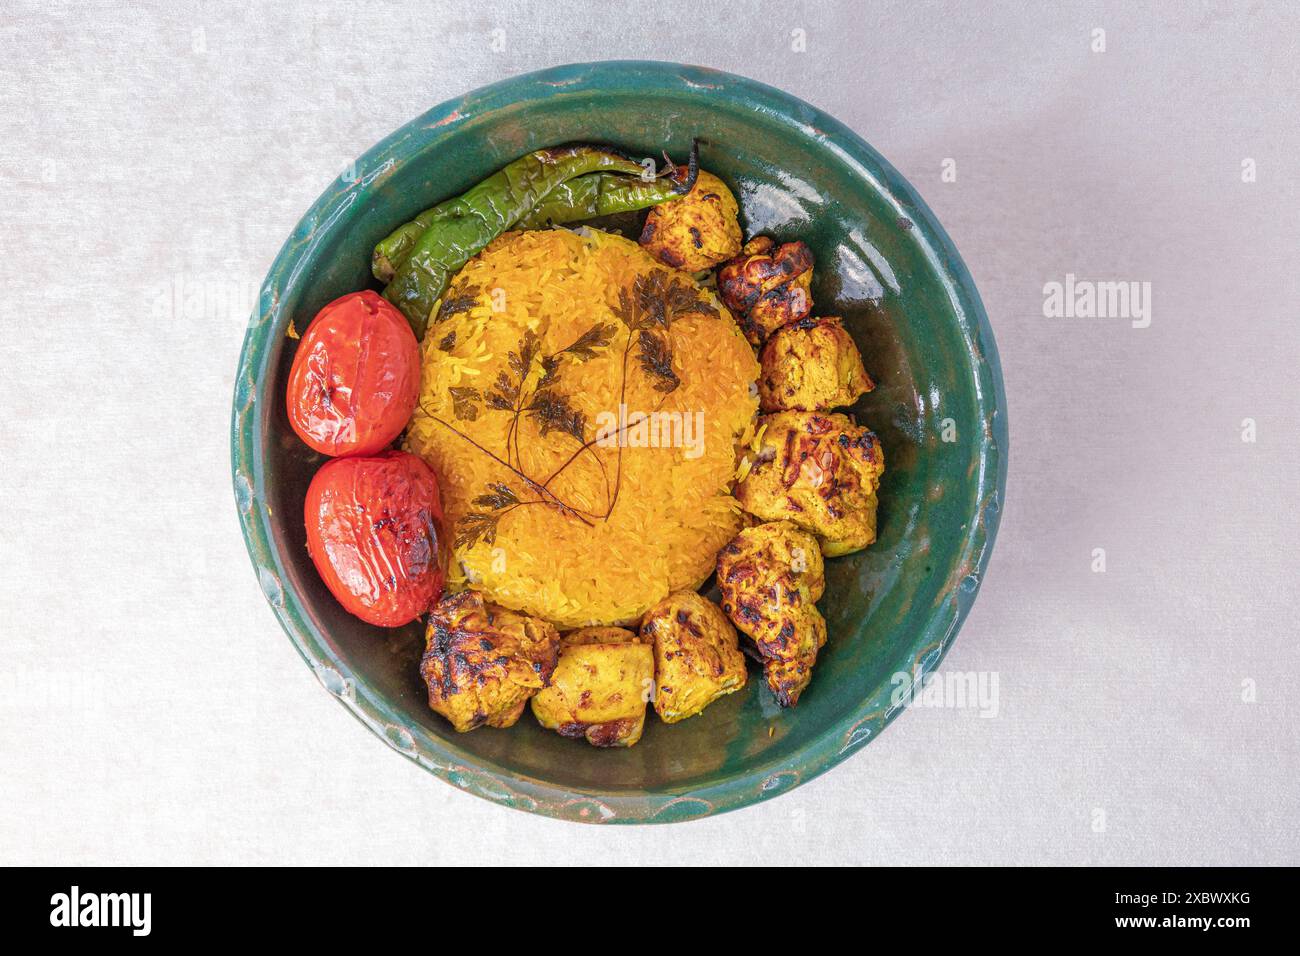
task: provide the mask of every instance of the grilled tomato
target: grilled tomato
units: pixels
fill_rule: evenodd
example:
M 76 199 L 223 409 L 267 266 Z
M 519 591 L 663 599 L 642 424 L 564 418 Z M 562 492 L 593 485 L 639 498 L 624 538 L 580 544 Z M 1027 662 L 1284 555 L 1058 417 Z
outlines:
M 296 434 L 313 449 L 328 456 L 371 455 L 381 451 L 395 439 L 409 421 L 419 397 L 421 351 L 409 324 L 396 308 L 371 290 L 345 295 L 322 308 L 303 335 L 290 372 L 287 394 L 288 417 Z
M 443 513 L 437 480 L 432 470 L 419 458 L 406 452 L 392 451 L 372 457 L 348 457 L 326 462 L 314 476 L 306 495 L 305 512 L 308 551 L 331 593 L 348 612 L 369 623 L 390 628 L 406 624 L 430 609 L 440 598 L 444 582 L 439 536 Z

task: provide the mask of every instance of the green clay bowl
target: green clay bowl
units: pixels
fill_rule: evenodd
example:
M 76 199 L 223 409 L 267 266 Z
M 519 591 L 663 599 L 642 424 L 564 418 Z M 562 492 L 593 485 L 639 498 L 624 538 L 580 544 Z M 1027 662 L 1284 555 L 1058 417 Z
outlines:
M 973 603 L 994 541 L 1008 468 L 1005 399 L 994 339 L 972 279 L 942 227 L 911 186 L 858 135 L 806 103 L 760 83 L 713 70 L 656 62 L 607 62 L 559 67 L 494 84 L 428 111 L 375 146 L 317 200 L 288 239 L 267 275 L 246 335 L 236 381 L 232 420 L 233 481 L 240 521 L 261 588 L 288 635 L 324 687 L 388 745 L 457 787 L 500 804 L 574 821 L 632 823 L 681 822 L 775 797 L 835 766 L 874 739 L 905 708 L 907 682 L 937 668 Z M 815 312 L 843 315 L 878 386 L 852 410 L 882 439 L 887 467 L 880 493 L 879 540 L 864 552 L 828 561 L 823 609 L 831 636 L 797 709 L 782 711 L 758 678 L 694 718 L 669 727 L 650 716 L 642 742 L 627 750 L 599 750 L 541 729 L 528 713 L 510 730 L 483 729 L 460 736 L 428 708 L 417 667 L 424 640 L 417 624 L 391 631 L 370 627 L 342 612 L 318 577 L 304 548 L 303 499 L 320 461 L 290 430 L 283 395 L 296 342 L 285 335 L 290 319 L 303 329 L 322 305 L 347 292 L 372 287 L 369 258 L 375 242 L 422 209 L 459 192 L 532 149 L 573 141 L 614 143 L 636 156 L 687 155 L 693 137 L 701 139 L 701 165 L 727 181 L 740 201 L 745 232 L 806 241 L 816 255 Z

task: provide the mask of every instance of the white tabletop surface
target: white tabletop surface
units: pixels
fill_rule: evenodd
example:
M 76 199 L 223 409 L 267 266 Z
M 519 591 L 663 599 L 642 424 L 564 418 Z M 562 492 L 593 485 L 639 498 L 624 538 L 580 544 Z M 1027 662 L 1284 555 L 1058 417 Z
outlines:
M 183 0 L 130 4 L 10 0 L 0 21 L 0 238 L 4 335 L 0 337 L 0 530 L 0 863 L 475 863 L 1298 863 L 1297 707 L 1300 360 L 1300 15 L 1289 5 L 1089 5 L 1049 9 L 918 4 L 567 2 L 436 4 L 290 2 L 243 8 Z M 1011 467 L 1000 537 L 981 594 L 943 670 L 997 675 L 997 708 L 915 708 L 839 768 L 781 798 L 731 814 L 673 827 L 600 829 L 505 810 L 452 789 L 383 745 L 325 693 L 285 638 L 256 585 L 238 528 L 229 477 L 228 421 L 234 369 L 255 288 L 296 219 L 353 157 L 430 106 L 480 85 L 551 64 L 609 58 L 677 59 L 749 75 L 807 99 L 853 127 L 911 179 L 954 238 L 980 289 L 1000 347 L 1010 408 Z M 1151 283 L 1151 320 L 1044 317 L 1044 286 L 1066 278 Z

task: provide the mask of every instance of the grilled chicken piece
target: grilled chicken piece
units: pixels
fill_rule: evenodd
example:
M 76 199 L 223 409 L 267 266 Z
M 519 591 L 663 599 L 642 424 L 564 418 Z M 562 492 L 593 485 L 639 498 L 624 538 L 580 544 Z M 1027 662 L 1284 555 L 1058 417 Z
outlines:
M 858 551 L 875 541 L 876 533 L 877 488 L 884 469 L 884 453 L 876 436 L 841 413 L 781 412 L 760 417 L 761 444 L 756 461 L 736 487 L 735 496 L 744 510 L 766 521 L 788 520 L 816 536 L 825 555 L 836 556 Z
M 483 725 L 500 728 L 510 727 L 518 720 L 528 699 L 546 684 L 557 664 L 560 642 L 558 631 L 549 623 L 484 603 L 481 593 L 470 590 L 446 597 L 431 610 L 426 633 L 426 649 L 421 662 L 421 673 L 428 686 L 429 707 L 449 720 L 458 732 L 465 732 Z
M 652 694 L 654 675 L 654 652 L 649 642 L 630 631 L 615 627 L 594 627 L 575 631 L 562 636 L 559 661 L 548 686 L 532 698 L 532 711 L 540 724 L 567 737 L 583 738 L 597 747 L 633 746 L 640 739 L 643 730 L 647 703 Z
M 766 682 L 780 705 L 793 708 L 809 683 L 818 652 L 826 641 L 826 623 L 815 605 L 825 589 L 823 557 L 815 539 L 787 521 L 758 525 L 741 531 L 718 555 L 717 582 L 722 594 L 722 607 L 738 628 L 752 638 L 763 661 Z
M 728 187 L 717 177 L 701 170 L 691 191 L 682 197 L 661 203 L 650 210 L 639 243 L 651 254 L 666 265 L 692 273 L 707 270 L 733 256 L 740 250 L 742 236 L 737 217 L 738 204 Z M 679 167 L 678 175 L 686 175 L 686 167 Z
M 766 342 L 760 356 L 762 372 L 759 381 L 760 407 L 765 412 L 788 410 L 805 411 L 821 411 L 853 404 L 860 396 L 874 389 L 875 385 L 866 372 L 858 349 L 839 316 L 814 319 L 806 319 L 778 330 Z
M 683 591 L 665 598 L 647 612 L 641 624 L 641 637 L 653 641 L 657 685 L 654 706 L 664 723 L 673 723 L 696 715 L 715 700 L 742 688 L 747 678 L 745 663 L 734 627 L 715 604 L 693 591 Z
M 755 346 L 761 345 L 766 338 L 785 325 L 805 318 L 811 311 L 813 302 L 810 290 L 814 261 L 811 251 L 804 243 L 797 241 L 777 246 L 770 237 L 759 236 L 747 243 L 739 256 L 726 263 L 719 271 L 717 281 L 720 298 L 737 319 L 748 341 Z

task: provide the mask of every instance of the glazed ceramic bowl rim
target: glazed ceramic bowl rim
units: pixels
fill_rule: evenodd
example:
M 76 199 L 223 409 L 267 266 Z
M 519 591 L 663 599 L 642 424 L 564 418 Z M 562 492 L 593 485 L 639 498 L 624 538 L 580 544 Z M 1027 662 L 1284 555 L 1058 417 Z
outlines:
M 281 289 L 297 281 L 302 263 L 318 238 L 340 222 L 369 185 L 431 147 L 461 122 L 501 107 L 563 93 L 633 87 L 739 99 L 828 148 L 911 223 L 916 239 L 949 296 L 969 350 L 983 425 L 976 481 L 979 513 L 971 516 L 955 566 L 965 572 L 953 594 L 954 615 L 937 610 L 908 644 L 909 657 L 922 675 L 935 669 L 952 643 L 975 598 L 995 540 L 1006 481 L 1007 437 L 1004 390 L 994 338 L 974 283 L 946 232 L 908 182 L 880 155 L 845 125 L 793 96 L 756 81 L 710 69 L 651 61 L 607 61 L 556 67 L 508 79 L 438 105 L 369 149 L 354 165 L 355 175 L 338 178 L 316 201 L 280 251 L 265 280 L 245 338 L 236 379 L 232 421 L 232 466 L 235 495 L 245 540 L 263 591 L 292 642 L 320 680 L 358 719 L 400 753 L 463 790 L 498 803 L 559 818 L 593 822 L 668 822 L 728 811 L 778 795 L 828 770 L 872 740 L 906 705 L 891 701 L 891 688 L 886 685 L 790 759 L 763 761 L 709 781 L 704 787 L 610 793 L 564 787 L 483 764 L 481 759 L 406 719 L 383 695 L 347 667 L 313 624 L 299 595 L 283 587 L 285 572 L 266 506 L 263 419 L 257 403 L 276 399 L 265 394 L 275 339 L 281 333 Z M 417 128 L 425 130 L 421 136 L 403 135 Z

